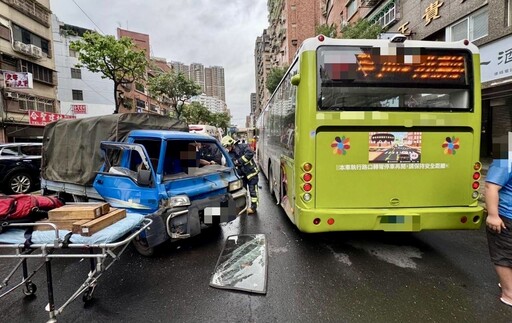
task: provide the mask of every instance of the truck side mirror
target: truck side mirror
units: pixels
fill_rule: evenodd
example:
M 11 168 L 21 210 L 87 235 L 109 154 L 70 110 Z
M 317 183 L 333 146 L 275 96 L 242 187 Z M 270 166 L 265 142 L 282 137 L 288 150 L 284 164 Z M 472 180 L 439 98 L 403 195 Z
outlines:
M 137 184 L 141 186 L 147 187 L 151 186 L 151 171 L 149 170 L 142 170 L 142 169 L 137 172 Z

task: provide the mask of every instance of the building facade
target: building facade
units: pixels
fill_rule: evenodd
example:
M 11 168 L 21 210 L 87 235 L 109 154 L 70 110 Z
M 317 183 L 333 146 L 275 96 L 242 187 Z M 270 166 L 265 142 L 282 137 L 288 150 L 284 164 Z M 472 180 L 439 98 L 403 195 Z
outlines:
M 323 23 L 323 9 L 325 6 L 325 0 L 269 0 L 267 3 L 269 13 L 268 14 L 269 27 L 263 31 L 262 35 L 257 38 L 255 45 L 256 88 L 257 106 L 255 112 L 254 118 L 258 117 L 271 95 L 265 87 L 267 76 L 272 68 L 289 66 L 293 60 L 295 53 L 305 39 L 315 36 L 316 31 L 316 27 Z
M 144 80 L 139 80 L 129 84 L 124 84 L 120 86 L 122 92 L 121 96 L 122 103 L 119 112 L 121 113 L 125 112 L 150 113 L 166 115 L 169 115 L 171 109 L 169 104 L 152 97 L 148 91 L 146 83 Z M 150 58 L 150 40 L 149 35 L 119 28 L 117 28 L 117 38 L 126 37 L 131 39 L 137 48 L 144 51 L 146 55 L 146 59 L 154 64 L 162 71 L 168 70 L 168 65 L 164 58 Z M 149 77 L 153 76 L 159 71 L 153 71 L 148 68 L 147 75 Z
M 79 68 L 75 66 L 78 64 L 78 53 L 69 48 L 71 42 L 80 40 L 83 34 L 89 30 L 79 27 L 66 24 L 58 20 L 56 16 L 52 15 L 53 45 L 55 56 L 55 63 L 58 79 L 57 96 L 60 103 L 61 114 L 70 115 L 80 118 L 111 114 L 114 112 L 115 105 L 114 92 L 114 84 L 112 80 L 108 79 L 103 79 L 101 73 L 94 73 L 85 68 Z
M 225 94 L 225 83 L 224 68 L 220 66 L 213 66 L 205 68 L 205 81 L 206 95 L 219 99 L 225 102 L 226 101 Z
M 39 141 L 41 140 L 45 123 L 61 117 L 56 97 L 57 78 L 55 74 L 54 51 L 52 45 L 51 14 L 49 0 L 20 0 L 16 1 L 0 0 L 0 71 L 0 123 L 0 142 Z
M 204 106 L 212 113 L 222 113 L 227 112 L 227 110 L 226 103 L 222 100 L 218 98 L 210 96 L 204 94 L 200 94 L 202 95 L 195 96 L 190 99 L 190 102 L 198 102 L 200 103 Z

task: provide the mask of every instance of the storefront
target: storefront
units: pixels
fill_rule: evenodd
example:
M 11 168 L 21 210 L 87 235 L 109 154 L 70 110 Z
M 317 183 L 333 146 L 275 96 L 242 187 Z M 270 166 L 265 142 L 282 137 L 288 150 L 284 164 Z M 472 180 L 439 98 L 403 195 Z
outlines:
M 481 156 L 492 156 L 492 145 L 493 139 L 500 138 L 507 135 L 512 129 L 512 35 L 510 35 L 479 47 L 481 56 L 482 107 L 483 105 L 482 126 L 482 137 Z

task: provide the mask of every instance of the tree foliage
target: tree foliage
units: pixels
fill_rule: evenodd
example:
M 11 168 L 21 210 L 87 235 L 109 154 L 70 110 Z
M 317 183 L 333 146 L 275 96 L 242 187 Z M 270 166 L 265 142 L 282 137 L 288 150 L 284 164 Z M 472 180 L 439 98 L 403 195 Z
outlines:
M 316 35 L 322 34 L 323 35 L 332 38 L 336 38 L 337 36 L 337 25 L 334 23 L 330 24 L 325 24 L 319 25 L 315 27 L 315 31 Z
M 379 35 L 383 30 L 381 25 L 377 24 L 371 24 L 368 20 L 364 19 L 360 19 L 354 24 L 349 24 L 341 28 L 341 38 L 348 39 L 377 39 Z
M 182 112 L 182 119 L 186 120 L 187 124 L 206 124 L 225 129 L 229 126 L 231 118 L 228 113 L 213 113 L 208 110 L 205 106 L 198 102 L 193 102 L 184 106 Z
M 201 87 L 192 80 L 187 79 L 183 73 L 169 72 L 162 72 L 153 77 L 149 78 L 147 85 L 148 90 L 152 96 L 163 96 L 169 99 L 174 113 L 173 113 L 176 118 L 181 119 L 183 110 L 185 106 L 184 102 L 192 97 L 201 93 Z
M 198 102 L 193 102 L 184 106 L 182 110 L 182 119 L 186 120 L 187 124 L 209 124 L 211 120 L 211 112 L 204 106 Z
M 146 57 L 145 52 L 137 49 L 130 38 L 124 37 L 118 40 L 113 35 L 101 35 L 95 32 L 86 32 L 81 39 L 70 43 L 70 48 L 79 53 L 79 63 L 77 67 L 84 67 L 93 72 L 103 73 L 102 78 L 106 78 L 111 79 L 114 83 L 114 95 L 115 105 L 114 114 L 119 113 L 120 102 L 118 94 L 118 86 L 122 84 L 129 84 L 138 80 L 144 79 L 148 63 Z
M 265 84 L 268 91 L 272 94 L 275 90 L 279 84 L 281 80 L 285 74 L 288 68 L 289 67 L 286 66 L 282 67 L 275 67 L 271 69 L 267 77 L 266 84 Z

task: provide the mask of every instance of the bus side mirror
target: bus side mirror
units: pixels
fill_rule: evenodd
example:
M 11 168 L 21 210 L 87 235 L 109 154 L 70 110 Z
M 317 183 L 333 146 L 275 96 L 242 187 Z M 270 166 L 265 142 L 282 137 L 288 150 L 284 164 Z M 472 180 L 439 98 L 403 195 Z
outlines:
M 142 169 L 137 172 L 137 184 L 140 186 L 147 187 L 151 186 L 151 171 L 149 170 L 142 170 Z
M 292 76 L 291 80 L 291 84 L 295 86 L 298 86 L 300 82 L 300 74 L 295 74 L 297 75 Z

